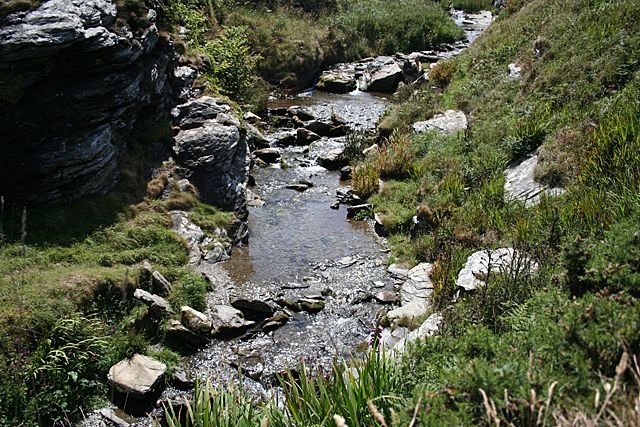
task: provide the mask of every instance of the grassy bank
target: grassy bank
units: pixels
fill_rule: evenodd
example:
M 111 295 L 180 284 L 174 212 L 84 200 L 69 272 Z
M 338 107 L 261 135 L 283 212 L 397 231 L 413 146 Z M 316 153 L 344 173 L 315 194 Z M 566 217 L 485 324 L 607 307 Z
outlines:
M 202 57 L 209 58 L 203 69 L 213 89 L 256 108 L 262 106 L 256 96 L 256 88 L 264 96 L 265 87 L 261 80 L 288 88 L 300 89 L 310 85 L 322 69 L 337 62 L 354 60 L 373 55 L 387 55 L 431 48 L 461 39 L 464 34 L 450 18 L 444 5 L 436 2 L 412 0 L 400 2 L 339 0 L 333 7 L 323 7 L 323 2 L 314 8 L 295 8 L 275 2 L 270 5 L 241 2 L 220 3 L 194 0 L 187 2 L 170 0 L 163 9 L 163 26 L 178 34 L 180 26 L 184 28 L 182 38 L 186 45 L 185 55 L 201 66 Z M 222 55 L 211 49 L 215 44 L 228 39 L 230 33 L 241 35 L 225 46 L 226 55 Z M 244 87 L 228 85 L 229 79 L 243 82 Z
M 205 229 L 229 226 L 231 217 L 201 203 L 195 195 L 174 189 L 168 199 L 159 199 L 162 188 L 173 186 L 168 164 L 146 188 L 141 188 L 138 197 L 126 177 L 118 189 L 107 196 L 95 196 L 67 205 L 28 207 L 23 221 L 23 208 L 8 206 L 4 213 L 0 246 L 0 334 L 3 338 L 0 348 L 0 425 L 65 425 L 80 418 L 97 404 L 104 403 L 109 394 L 105 379 L 111 365 L 135 353 L 151 354 L 173 366 L 179 356 L 172 351 L 151 344 L 162 344 L 166 317 L 150 315 L 145 307 L 131 299 L 135 288 L 153 291 L 151 282 L 142 268 L 142 263 L 147 260 L 173 284 L 167 299 L 175 307 L 185 304 L 204 310 L 207 286 L 202 277 L 188 266 L 186 243 L 172 231 L 169 210 L 180 209 L 190 211 L 191 218 Z M 21 239 L 23 223 L 26 231 L 25 245 Z
M 300 419 L 274 416 L 270 408 L 259 409 L 253 425 L 360 425 L 422 425 L 637 425 L 640 421 L 638 410 L 640 340 L 637 333 L 640 322 L 639 253 L 640 191 L 640 12 L 633 0 L 617 1 L 583 0 L 571 5 L 559 0 L 535 0 L 527 2 L 508 1 L 497 21 L 462 55 L 437 66 L 428 85 L 396 94 L 397 103 L 379 124 L 385 135 L 379 154 L 354 163 L 354 185 L 375 207 L 389 236 L 395 261 L 413 264 L 422 260 L 434 263 L 434 309 L 445 316 L 439 335 L 417 345 L 396 362 L 368 359 L 374 367 L 357 377 L 330 375 L 293 386 L 300 394 L 288 395 L 291 414 L 313 407 L 316 415 Z M 454 302 L 456 276 L 468 256 L 476 250 L 512 246 L 533 256 L 539 267 L 535 274 L 491 274 L 485 287 Z M 563 186 L 567 191 L 560 197 L 544 197 L 533 207 L 504 199 L 504 169 L 537 149 L 541 158 L 535 176 L 544 183 Z M 448 109 L 464 110 L 470 122 L 468 131 L 448 136 L 432 133 L 417 135 L 410 132 L 411 125 Z M 389 372 L 388 386 L 377 389 L 367 383 L 375 372 Z M 417 213 L 426 227 L 412 234 L 410 220 Z M 509 63 L 521 67 L 520 77 L 509 77 Z M 346 377 L 351 391 L 347 399 L 339 393 Z M 352 146 L 367 145 L 354 137 Z M 378 186 L 379 177 L 385 181 L 381 191 Z M 323 401 L 320 407 L 305 403 Z M 346 401 L 348 409 L 336 403 Z

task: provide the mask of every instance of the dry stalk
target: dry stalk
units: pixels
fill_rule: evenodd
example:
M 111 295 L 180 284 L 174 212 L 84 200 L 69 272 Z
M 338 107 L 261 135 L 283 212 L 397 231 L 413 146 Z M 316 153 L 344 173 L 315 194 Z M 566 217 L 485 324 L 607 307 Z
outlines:
M 481 387 L 479 390 L 483 398 L 483 403 L 489 424 L 494 423 L 496 427 L 500 426 L 501 422 L 497 412 L 495 403 L 493 400 L 489 399 L 485 391 Z
M 370 412 L 376 421 L 383 427 L 388 427 L 388 426 L 385 419 L 383 415 L 374 404 L 372 400 L 369 400 L 367 404 Z
M 333 417 L 334 422 L 336 423 L 336 427 L 348 427 L 347 423 L 346 425 L 346 420 L 341 416 L 337 414 L 336 413 Z
M 409 425 L 409 427 L 414 427 L 417 421 L 417 417 L 422 404 L 421 400 L 423 399 L 421 398 L 419 398 L 419 399 L 414 410 L 413 416 L 411 421 Z

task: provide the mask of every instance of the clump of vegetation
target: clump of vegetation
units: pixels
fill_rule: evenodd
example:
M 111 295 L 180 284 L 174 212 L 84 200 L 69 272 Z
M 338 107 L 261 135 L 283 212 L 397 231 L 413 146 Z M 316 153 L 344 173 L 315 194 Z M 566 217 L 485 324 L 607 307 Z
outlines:
M 261 58 L 251 54 L 247 36 L 247 29 L 242 27 L 225 27 L 219 37 L 206 43 L 203 48 L 212 63 L 211 70 L 206 76 L 213 89 L 236 100 L 251 99 L 250 91 L 254 86 L 256 64 Z
M 253 404 L 244 391 L 233 386 L 223 388 L 212 386 L 209 382 L 196 384 L 193 402 L 187 402 L 186 421 L 181 421 L 180 417 L 173 408 L 165 408 L 168 426 L 196 425 L 201 426 L 253 426 L 260 425 L 283 426 L 297 425 L 334 427 L 338 420 L 343 420 L 341 425 L 368 426 L 386 418 L 390 419 L 393 408 L 399 406 L 391 394 L 399 379 L 395 374 L 392 362 L 382 353 L 378 353 L 376 347 L 372 347 L 365 359 L 350 366 L 336 362 L 328 375 L 312 375 L 303 363 L 299 370 L 299 376 L 290 373 L 280 376 L 279 382 L 283 390 L 282 401 L 260 406 Z
M 452 0 L 451 3 L 451 7 L 455 9 L 462 10 L 468 13 L 476 13 L 485 10 L 492 10 L 494 1 L 490 0 Z
M 398 2 L 390 2 L 379 0 L 367 1 L 369 2 L 347 1 L 343 2 L 340 13 L 335 17 L 335 27 L 342 33 L 341 38 L 345 43 L 345 54 L 347 58 L 353 59 L 379 54 L 391 55 L 400 52 L 411 52 L 435 47 L 440 44 L 453 42 L 463 38 L 463 32 L 451 19 L 447 12 L 439 5 L 433 2 L 428 2 L 413 0 Z

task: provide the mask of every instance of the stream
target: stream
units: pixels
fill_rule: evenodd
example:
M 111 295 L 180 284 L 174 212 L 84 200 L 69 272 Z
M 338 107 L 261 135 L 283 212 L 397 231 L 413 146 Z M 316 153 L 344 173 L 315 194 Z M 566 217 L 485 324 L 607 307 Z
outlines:
M 248 246 L 234 248 L 231 259 L 217 264 L 208 264 L 204 272 L 215 290 L 208 295 L 208 305 L 227 304 L 239 298 L 269 302 L 307 298 L 324 302 L 324 308 L 313 314 L 304 311 L 294 312 L 284 325 L 267 333 L 261 332 L 228 340 L 214 340 L 204 349 L 187 359 L 184 369 L 193 377 L 210 379 L 215 385 L 240 380 L 244 388 L 256 396 L 270 397 L 278 373 L 297 368 L 303 358 L 308 366 L 328 368 L 334 360 L 354 357 L 366 350 L 370 329 L 375 325 L 377 313 L 385 307 L 373 297 L 382 290 L 396 292 L 399 286 L 386 271 L 387 255 L 386 241 L 375 234 L 372 222 L 347 220 L 346 206 L 342 205 L 337 209 L 329 208 L 336 201 L 336 191 L 348 185 L 350 181 L 340 181 L 340 174 L 317 165 L 315 159 L 321 154 L 344 146 L 345 137 L 332 138 L 324 137 L 307 147 L 280 147 L 282 159 L 280 163 L 253 168 L 251 172 L 256 184 L 250 190 L 265 202 L 263 206 L 250 208 L 249 221 L 250 237 Z M 308 90 L 290 98 L 270 100 L 270 109 L 298 106 L 318 119 L 328 121 L 333 113 L 339 115 L 354 129 L 374 129 L 379 118 L 390 102 L 387 96 L 356 90 L 345 95 Z M 453 11 L 453 18 L 466 32 L 467 40 L 454 44 L 443 51 L 431 52 L 441 58 L 447 58 L 459 53 L 491 23 L 491 14 L 468 15 L 459 11 Z M 285 187 L 302 179 L 314 185 L 302 193 Z M 169 388 L 162 398 L 174 398 L 185 393 Z M 274 140 L 283 129 L 275 129 L 265 134 L 268 140 Z M 152 425 L 148 419 L 127 420 L 138 425 Z

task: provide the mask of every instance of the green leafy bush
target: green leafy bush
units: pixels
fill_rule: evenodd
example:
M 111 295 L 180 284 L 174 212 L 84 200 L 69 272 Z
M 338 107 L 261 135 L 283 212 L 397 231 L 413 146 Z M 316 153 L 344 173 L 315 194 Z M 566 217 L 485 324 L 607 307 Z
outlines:
M 225 27 L 219 37 L 206 43 L 203 48 L 205 53 L 209 56 L 212 64 L 211 71 L 207 74 L 209 82 L 222 93 L 236 99 L 247 99 L 250 94 L 249 92 L 254 83 L 256 66 L 259 59 L 256 55 L 251 54 L 247 36 L 247 29 L 243 27 Z

